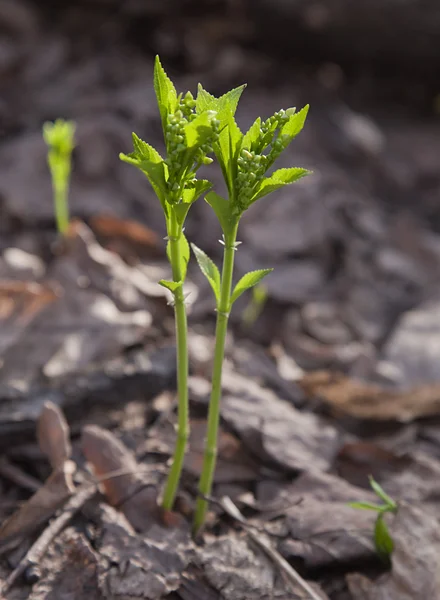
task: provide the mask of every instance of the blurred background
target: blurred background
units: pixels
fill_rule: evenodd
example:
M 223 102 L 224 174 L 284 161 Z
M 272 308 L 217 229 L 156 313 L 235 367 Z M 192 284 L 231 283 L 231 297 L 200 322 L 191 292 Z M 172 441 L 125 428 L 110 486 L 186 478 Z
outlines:
M 118 152 L 130 150 L 131 130 L 160 148 L 161 134 L 152 83 L 153 60 L 157 52 L 179 90 L 195 90 L 198 80 L 212 93 L 220 94 L 236 84 L 248 83 L 236 118 L 244 129 L 259 115 L 266 117 L 281 108 L 311 104 L 308 123 L 280 164 L 310 168 L 315 174 L 259 203 L 246 215 L 241 232 L 242 245 L 237 255 L 237 276 L 250 268 L 276 267 L 267 284 L 267 298 L 263 313 L 247 335 L 266 345 L 278 339 L 303 369 L 336 367 L 354 375 L 378 378 L 394 385 L 414 384 L 438 378 L 435 357 L 440 345 L 437 305 L 440 268 L 440 5 L 438 0 L 198 0 L 89 0 L 58 2 L 54 0 L 0 0 L 0 249 L 3 253 L 0 276 L 9 280 L 47 278 L 47 242 L 54 229 L 51 189 L 41 131 L 43 122 L 61 117 L 78 122 L 71 191 L 71 213 L 105 236 L 96 223 L 106 218 L 143 225 L 143 235 L 163 236 L 164 230 L 160 208 L 143 176 L 118 160 Z M 187 229 L 188 236 L 214 257 L 220 257 L 217 224 L 202 201 L 194 207 Z M 10 258 L 11 247 L 39 259 L 40 271 L 28 262 Z M 212 307 L 198 300 L 194 308 L 194 319 L 212 315 Z M 411 325 L 401 320 L 414 310 L 421 311 L 423 324 Z M 433 360 L 421 361 L 410 370 L 407 355 L 429 354 Z M 148 254 L 138 260 L 148 265 Z

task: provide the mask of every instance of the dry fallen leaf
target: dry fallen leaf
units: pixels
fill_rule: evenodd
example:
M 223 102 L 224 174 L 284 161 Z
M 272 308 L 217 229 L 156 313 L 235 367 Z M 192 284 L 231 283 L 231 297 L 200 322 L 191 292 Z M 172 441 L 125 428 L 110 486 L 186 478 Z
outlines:
M 158 470 L 147 472 L 146 467 L 142 468 L 137 462 L 132 452 L 127 449 L 112 433 L 97 426 L 85 426 L 82 435 L 82 450 L 97 477 L 101 480 L 101 485 L 110 504 L 120 509 L 134 528 L 139 531 L 145 531 L 160 518 L 157 500 Z M 108 476 L 114 472 L 115 476 Z
M 103 244 L 106 248 L 117 253 L 123 258 L 130 261 L 137 259 L 147 259 L 158 255 L 160 251 L 159 248 L 159 236 L 152 230 L 141 224 L 136 221 L 130 220 L 124 220 L 109 214 L 101 214 L 92 217 L 90 221 L 90 226 L 97 237 Z
M 376 384 L 367 383 L 350 378 L 341 373 L 324 371 L 307 372 L 298 383 L 309 398 L 318 397 L 337 415 L 380 421 L 388 421 L 409 422 L 415 419 L 440 414 L 440 383 L 436 383 L 418 386 L 412 389 L 401 391 L 386 388 Z
M 72 476 L 75 469 L 74 463 L 69 460 L 70 454 L 69 429 L 61 410 L 50 403 L 46 403 L 40 416 L 40 421 L 38 425 L 38 438 L 41 443 L 40 450 L 48 456 L 53 469 L 52 473 L 41 488 L 8 519 L 2 525 L 0 529 L 0 547 L 9 547 L 17 545 L 25 536 L 32 532 L 49 519 L 66 501 L 74 491 Z
M 71 456 L 71 446 L 69 436 L 69 428 L 66 420 L 60 408 L 51 402 L 45 402 L 43 409 L 37 424 L 37 437 L 39 446 L 42 451 L 48 458 L 51 465 L 54 470 L 61 467 Z

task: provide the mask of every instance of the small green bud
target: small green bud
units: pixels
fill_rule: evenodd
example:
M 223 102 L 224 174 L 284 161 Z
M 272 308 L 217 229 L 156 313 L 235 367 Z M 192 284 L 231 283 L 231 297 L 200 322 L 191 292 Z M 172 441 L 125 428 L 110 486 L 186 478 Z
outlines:
M 205 156 L 202 160 L 202 163 L 205 165 L 210 165 L 213 161 L 213 159 L 209 157 Z

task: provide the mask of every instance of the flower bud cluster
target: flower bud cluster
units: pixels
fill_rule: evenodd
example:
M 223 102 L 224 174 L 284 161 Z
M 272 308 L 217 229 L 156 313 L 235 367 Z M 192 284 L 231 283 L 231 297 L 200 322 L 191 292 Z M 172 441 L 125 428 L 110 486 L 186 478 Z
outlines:
M 185 129 L 186 125 L 197 117 L 196 110 L 196 103 L 191 92 L 187 92 L 184 97 L 180 98 L 177 110 L 174 113 L 167 116 L 167 122 L 165 134 L 168 157 L 165 161 L 168 167 L 169 171 L 168 185 L 170 194 L 170 198 L 174 198 L 178 201 L 183 185 L 181 180 L 182 167 L 190 167 L 191 172 L 195 166 L 196 170 L 202 164 L 209 164 L 213 161 L 207 155 L 213 151 L 213 145 L 218 139 L 220 123 L 216 118 L 216 114 L 213 110 L 209 114 L 209 119 L 211 127 L 211 133 L 205 141 L 197 150 L 196 154 L 191 156 L 195 164 L 188 165 L 184 162 L 189 159 L 185 154 L 187 147 L 185 137 Z
M 260 183 L 267 169 L 267 156 L 258 154 L 243 148 L 237 161 L 238 170 L 236 179 L 237 199 L 237 205 L 240 212 L 246 209 L 254 193 L 257 184 Z
M 208 111 L 212 114 L 209 114 L 212 133 L 205 142 L 205 143 L 201 145 L 196 155 L 195 160 L 196 164 L 201 164 L 208 165 L 212 163 L 213 159 L 207 156 L 213 152 L 213 145 L 218 141 L 220 122 L 216 117 L 216 113 L 213 111 Z
M 281 129 L 285 123 L 289 120 L 290 115 L 288 111 L 281 109 L 268 119 L 261 124 L 261 130 L 263 135 L 270 131 L 274 131 L 277 129 Z
M 168 154 L 166 162 L 169 168 L 170 173 L 176 174 L 182 166 L 181 155 L 186 149 L 185 140 L 185 126 L 188 122 L 180 108 L 173 114 L 169 114 L 167 120 L 166 131 L 165 135 Z M 170 180 L 174 179 L 170 176 Z

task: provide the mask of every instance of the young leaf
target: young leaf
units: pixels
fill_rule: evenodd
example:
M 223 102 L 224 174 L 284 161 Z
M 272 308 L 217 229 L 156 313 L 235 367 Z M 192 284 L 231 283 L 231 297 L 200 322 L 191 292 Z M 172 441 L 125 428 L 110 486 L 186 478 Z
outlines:
M 138 157 L 140 159 L 144 159 L 156 164 L 162 163 L 163 159 L 157 150 L 153 147 L 141 139 L 133 132 L 132 137 L 134 152 Z
M 242 148 L 247 148 L 245 149 L 251 150 L 253 146 L 259 139 L 261 135 L 261 119 L 259 116 L 252 125 L 244 136 L 242 143 Z
M 194 120 L 185 125 L 185 133 L 186 143 L 188 148 L 198 147 L 206 142 L 212 135 L 212 128 L 211 121 L 214 115 L 211 111 L 205 111 L 197 116 Z
M 197 199 L 211 188 L 213 184 L 207 180 L 196 180 L 192 186 L 186 188 L 183 192 L 182 200 L 185 203 L 191 204 L 197 200 Z
M 393 498 L 390 497 L 383 489 L 378 482 L 377 483 L 371 475 L 369 478 L 370 484 L 373 490 L 379 498 L 383 500 L 383 501 L 390 509 L 395 510 L 397 509 L 397 505 Z
M 186 277 L 187 267 L 189 261 L 190 255 L 190 250 L 188 242 L 184 234 L 182 232 L 179 238 L 180 254 L 180 258 L 181 262 L 180 264 L 181 280 L 184 281 Z M 172 264 L 171 253 L 171 243 L 172 242 L 168 241 L 166 251 L 169 262 Z
M 351 502 L 347 505 L 353 508 L 365 510 L 369 510 L 377 512 L 382 512 L 383 508 L 382 506 L 367 502 Z
M 197 113 L 201 113 L 212 108 L 217 99 L 211 94 L 203 88 L 199 82 L 198 87 L 198 91 L 196 99 L 196 109 Z
M 218 304 L 220 298 L 220 273 L 218 268 L 212 260 L 211 260 L 206 253 L 193 244 L 191 246 L 197 261 L 202 272 L 205 276 L 210 284 L 214 292 Z
M 183 281 L 177 282 L 165 280 L 161 280 L 157 283 L 163 287 L 167 289 L 173 293 L 174 294 L 178 288 L 179 288 L 183 285 Z
M 225 235 L 228 235 L 233 225 L 233 222 L 231 218 L 231 207 L 230 202 L 226 200 L 215 192 L 209 192 L 206 196 L 205 200 L 211 207 L 214 211 L 221 225 L 221 227 Z
M 289 119 L 282 128 L 279 135 L 287 135 L 290 139 L 289 143 L 298 135 L 303 128 L 309 109 L 309 105 L 307 105 L 299 111 L 291 115 Z
M 261 281 L 264 277 L 270 273 L 274 269 L 263 269 L 249 272 L 242 277 L 238 282 L 235 287 L 231 297 L 231 304 L 233 304 L 241 294 L 243 294 L 246 290 L 251 288 Z
M 140 158 L 136 152 L 134 152 L 127 155 L 122 153 L 118 154 L 121 160 L 138 168 L 142 171 L 149 181 L 161 203 L 163 210 L 167 216 L 168 210 L 166 199 L 167 195 L 167 190 L 165 172 L 165 166 L 164 162 L 157 163 L 144 159 Z
M 198 113 L 200 113 L 206 110 L 214 110 L 218 112 L 220 121 L 223 116 L 223 112 L 230 112 L 233 116 L 236 111 L 238 103 L 242 93 L 246 86 L 245 84 L 231 90 L 218 98 L 212 95 L 208 92 L 199 84 L 198 87 L 198 92 L 196 100 L 196 109 Z
M 227 117 L 225 121 L 226 126 L 219 133 L 218 143 L 214 147 L 214 151 L 220 164 L 225 179 L 227 184 L 230 197 L 232 197 L 234 192 L 234 185 L 236 165 L 236 159 L 242 143 L 243 135 L 237 124 L 231 111 L 228 111 Z
M 394 543 L 387 526 L 384 520 L 382 515 L 379 515 L 376 521 L 374 532 L 374 541 L 377 553 L 382 560 L 388 561 L 394 549 Z
M 251 200 L 250 204 L 280 188 L 295 182 L 307 175 L 312 173 L 306 169 L 293 167 L 291 168 L 285 168 L 277 170 L 269 177 L 263 180 L 255 196 Z
M 170 113 L 174 113 L 177 107 L 177 94 L 174 85 L 165 73 L 160 61 L 159 56 L 156 56 L 154 70 L 154 88 L 161 117 L 164 132 L 167 124 L 167 115 Z

